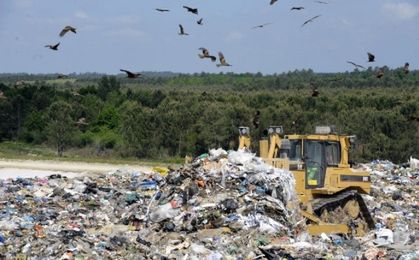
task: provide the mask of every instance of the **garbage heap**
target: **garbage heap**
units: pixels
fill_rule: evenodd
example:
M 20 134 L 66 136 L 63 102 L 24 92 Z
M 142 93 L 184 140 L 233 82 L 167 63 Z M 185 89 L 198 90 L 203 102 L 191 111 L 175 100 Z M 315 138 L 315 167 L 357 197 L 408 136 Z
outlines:
M 294 259 L 357 259 L 368 260 L 385 259 L 414 260 L 419 259 L 419 167 L 417 167 L 415 159 L 410 158 L 410 162 L 398 165 L 388 161 L 377 160 L 367 164 L 358 165 L 359 167 L 371 173 L 372 191 L 370 195 L 362 195 L 376 224 L 375 229 L 371 230 L 363 237 L 356 237 L 349 235 L 337 235 L 303 236 L 303 233 L 287 241 L 273 241 L 268 245 L 259 247 L 267 259 Z
M 250 153 L 232 151 L 228 153 L 218 148 L 196 159 L 193 163 L 176 170 L 166 171 L 159 169 L 151 173 L 130 172 L 122 170 L 100 176 L 69 179 L 58 174 L 43 178 L 10 179 L 0 182 L 0 258 L 39 259 L 95 259 L 99 258 L 124 259 L 250 259 L 262 254 L 258 248 L 282 237 L 290 237 L 304 228 L 297 209 L 298 204 L 294 188 L 295 184 L 293 176 L 290 172 L 272 168 Z

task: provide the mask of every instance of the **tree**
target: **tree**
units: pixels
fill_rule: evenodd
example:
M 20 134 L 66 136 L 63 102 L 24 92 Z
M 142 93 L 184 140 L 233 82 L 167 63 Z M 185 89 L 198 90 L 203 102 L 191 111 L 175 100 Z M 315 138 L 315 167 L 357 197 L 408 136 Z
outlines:
M 58 101 L 51 104 L 47 111 L 47 118 L 48 126 L 47 124 L 48 140 L 54 143 L 57 149 L 57 153 L 60 157 L 63 155 L 64 149 L 71 139 L 71 134 L 75 128 L 74 123 L 71 117 L 72 107 L 67 103 L 63 101 Z

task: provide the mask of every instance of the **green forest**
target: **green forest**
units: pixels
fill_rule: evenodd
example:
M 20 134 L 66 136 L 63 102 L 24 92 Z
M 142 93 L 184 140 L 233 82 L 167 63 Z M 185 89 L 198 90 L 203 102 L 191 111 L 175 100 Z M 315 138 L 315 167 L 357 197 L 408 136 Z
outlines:
M 128 79 L 122 74 L 111 76 L 93 73 L 85 74 L 71 74 L 59 79 L 53 74 L 38 75 L 24 74 L 0 74 L 0 142 L 11 141 L 46 145 L 55 149 L 60 157 L 69 149 L 79 149 L 85 154 L 107 157 L 165 158 L 190 156 L 196 156 L 213 148 L 236 149 L 238 145 L 238 126 L 249 126 L 254 143 L 262 136 L 264 129 L 271 125 L 283 125 L 285 133 L 313 133 L 315 125 L 335 125 L 339 132 L 358 136 L 352 156 L 358 162 L 380 159 L 386 159 L 396 162 L 406 162 L 410 156 L 419 158 L 419 70 L 405 74 L 401 68 L 395 69 L 384 68 L 385 75 L 381 78 L 376 78 L 373 67 L 366 70 L 341 73 L 316 73 L 310 70 L 296 71 L 274 75 L 221 73 L 217 74 L 199 73 L 195 74 L 163 73 L 146 73 L 138 79 Z M 252 121 L 256 111 L 260 111 L 260 125 L 256 128 Z M 312 96 L 311 86 L 315 86 L 320 93 L 317 97 Z

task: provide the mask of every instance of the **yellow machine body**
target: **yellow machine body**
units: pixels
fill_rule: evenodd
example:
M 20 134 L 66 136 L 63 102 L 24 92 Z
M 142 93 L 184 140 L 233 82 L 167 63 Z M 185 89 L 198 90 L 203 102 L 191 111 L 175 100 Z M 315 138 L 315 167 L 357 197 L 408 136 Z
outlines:
M 308 230 L 312 235 L 323 233 L 347 233 L 352 230 L 347 223 L 327 223 L 319 216 L 327 207 L 327 203 L 332 204 L 337 204 L 342 203 L 341 207 L 350 211 L 357 211 L 363 214 L 367 221 L 363 225 L 372 228 L 373 221 L 360 195 L 357 194 L 370 194 L 371 186 L 370 174 L 365 171 L 353 169 L 349 163 L 350 140 L 353 136 L 341 135 L 335 133 L 321 134 L 308 134 L 303 135 L 299 134 L 285 135 L 281 136 L 278 132 L 271 130 L 267 140 L 259 140 L 259 155 L 265 162 L 277 168 L 290 170 L 294 175 L 296 182 L 296 190 L 300 203 L 300 208 L 301 214 L 309 220 Z M 355 209 L 350 207 L 348 201 L 356 201 L 356 205 Z M 317 161 L 310 161 L 309 156 L 318 158 Z M 286 142 L 290 149 L 281 149 Z M 316 209 L 316 205 L 323 205 L 323 206 Z M 250 142 L 249 138 L 245 142 Z

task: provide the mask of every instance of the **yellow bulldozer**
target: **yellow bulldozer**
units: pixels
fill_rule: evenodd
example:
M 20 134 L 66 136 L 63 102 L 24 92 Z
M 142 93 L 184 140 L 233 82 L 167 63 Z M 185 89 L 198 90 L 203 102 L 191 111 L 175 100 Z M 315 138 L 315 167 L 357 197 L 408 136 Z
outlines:
M 292 172 L 296 181 L 296 189 L 300 203 L 300 212 L 307 220 L 309 233 L 313 235 L 324 233 L 342 233 L 358 235 L 363 235 L 366 230 L 374 228 L 375 224 L 361 194 L 370 194 L 371 184 L 370 174 L 364 171 L 353 169 L 349 162 L 349 153 L 351 144 L 355 141 L 355 136 L 344 135 L 338 134 L 333 126 L 317 126 L 314 134 L 294 134 L 284 135 L 283 126 L 271 126 L 266 129 L 266 134 L 259 142 L 259 156 L 267 163 L 277 168 L 285 169 Z M 239 149 L 245 149 L 252 150 L 250 132 L 249 127 L 239 127 Z

